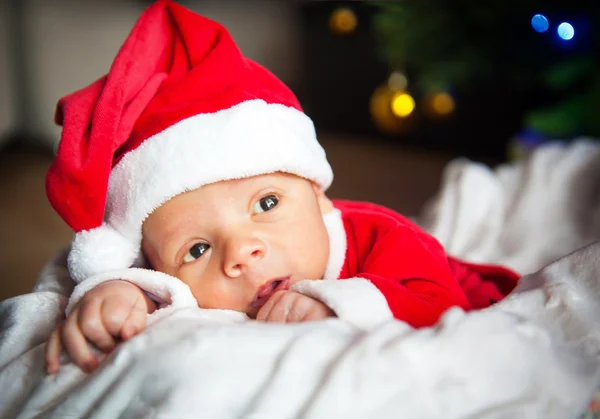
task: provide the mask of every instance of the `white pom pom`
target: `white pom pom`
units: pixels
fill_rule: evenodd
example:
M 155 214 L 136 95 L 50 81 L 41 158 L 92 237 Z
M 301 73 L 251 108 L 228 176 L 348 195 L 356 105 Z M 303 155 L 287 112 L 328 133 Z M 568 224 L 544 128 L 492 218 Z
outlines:
M 68 258 L 68 265 L 71 277 L 78 283 L 94 275 L 113 270 L 117 270 L 131 267 L 138 258 L 140 250 L 138 245 L 136 246 L 109 225 L 105 223 L 103 225 L 94 229 L 77 233 L 73 242 Z

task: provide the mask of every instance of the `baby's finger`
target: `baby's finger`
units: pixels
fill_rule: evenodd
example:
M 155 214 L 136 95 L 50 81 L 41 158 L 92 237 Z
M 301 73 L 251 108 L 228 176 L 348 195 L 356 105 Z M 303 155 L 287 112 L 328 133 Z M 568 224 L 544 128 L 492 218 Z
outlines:
M 79 311 L 75 309 L 67 318 L 62 328 L 62 341 L 67 352 L 75 364 L 86 372 L 91 372 L 96 368 L 98 361 L 92 353 L 84 336 L 79 327 L 78 316 L 79 318 Z
M 103 300 L 100 310 L 101 314 L 101 318 L 106 329 L 113 337 L 120 337 L 121 335 L 122 328 L 134 305 L 133 303 L 124 298 L 112 298 Z
M 134 306 L 131 311 L 124 324 L 121 330 L 121 338 L 126 341 L 139 333 L 145 328 L 146 324 L 147 314 L 146 310 L 142 310 L 139 306 Z
M 290 316 L 297 297 L 297 293 L 287 292 L 282 292 L 281 296 L 275 303 L 267 316 L 266 321 L 269 322 L 280 322 L 284 323 L 290 321 Z
M 59 371 L 60 366 L 59 357 L 62 349 L 61 334 L 62 325 L 59 325 L 51 334 L 46 345 L 45 352 L 46 367 L 49 374 L 54 374 Z
M 286 291 L 276 291 L 267 301 L 261 308 L 257 313 L 256 320 L 261 321 L 278 321 L 274 319 L 274 315 L 271 314 L 274 308 L 282 297 L 285 295 Z
M 330 308 L 323 304 L 319 304 L 312 307 L 308 310 L 306 312 L 301 320 L 302 321 L 315 321 L 322 320 L 326 318 L 335 316 L 335 314 Z
M 91 300 L 81 307 L 78 317 L 79 323 L 79 327 L 85 338 L 94 344 L 99 349 L 107 353 L 113 350 L 116 345 L 115 341 L 106 329 L 101 317 L 101 308 L 102 300 Z
M 315 301 L 309 297 L 305 296 L 301 294 L 295 293 L 293 296 L 294 298 L 290 300 L 290 304 L 287 310 L 288 312 L 286 317 L 286 321 L 290 323 L 303 321 L 309 311 L 315 307 Z

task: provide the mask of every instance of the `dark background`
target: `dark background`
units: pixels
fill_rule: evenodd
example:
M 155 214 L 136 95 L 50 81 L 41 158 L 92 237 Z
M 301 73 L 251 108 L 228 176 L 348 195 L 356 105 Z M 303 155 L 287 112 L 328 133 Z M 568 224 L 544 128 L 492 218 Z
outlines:
M 507 142 L 520 130 L 524 110 L 528 105 L 528 98 L 539 97 L 539 92 L 511 91 L 509 86 L 498 84 L 474 84 L 470 90 L 461 92 L 459 103 L 453 116 L 442 122 L 428 121 L 422 118 L 414 123 L 410 130 L 394 135 L 380 132 L 371 120 L 368 103 L 375 86 L 387 80 L 389 69 L 380 56 L 372 27 L 372 17 L 377 10 L 366 2 L 318 2 L 314 1 L 301 6 L 303 46 L 302 50 L 304 79 L 300 93 L 304 107 L 320 129 L 369 137 L 377 137 L 379 141 L 385 141 L 396 145 L 449 151 L 470 156 L 485 156 L 500 160 L 505 159 Z M 327 22 L 332 12 L 343 6 L 351 7 L 357 15 L 359 23 L 355 32 L 342 37 L 333 35 L 329 29 Z

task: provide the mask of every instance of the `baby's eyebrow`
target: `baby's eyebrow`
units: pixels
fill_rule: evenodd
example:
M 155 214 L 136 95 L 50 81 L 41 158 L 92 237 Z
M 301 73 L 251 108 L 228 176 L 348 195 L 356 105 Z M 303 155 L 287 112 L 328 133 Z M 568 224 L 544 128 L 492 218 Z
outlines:
M 179 247 L 185 242 L 185 236 L 180 227 L 180 223 L 178 223 L 174 226 L 166 229 L 159 242 L 152 246 L 156 257 L 163 263 L 172 262 L 175 254 L 179 251 Z M 173 258 L 170 258 L 172 254 Z

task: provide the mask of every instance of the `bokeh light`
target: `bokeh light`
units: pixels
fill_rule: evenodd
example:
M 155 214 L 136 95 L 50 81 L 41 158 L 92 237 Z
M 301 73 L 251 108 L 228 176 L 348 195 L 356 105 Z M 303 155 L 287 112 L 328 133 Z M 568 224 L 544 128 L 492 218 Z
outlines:
M 564 22 L 559 25 L 557 29 L 557 33 L 560 38 L 564 40 L 571 40 L 575 35 L 575 30 L 573 26 L 569 23 L 568 22 Z
M 390 74 L 388 81 L 388 85 L 391 90 L 396 91 L 402 91 L 406 89 L 408 84 L 408 80 L 405 74 L 399 71 L 395 71 Z
M 406 119 L 397 118 L 392 111 L 391 104 L 394 93 L 386 83 L 376 88 L 371 96 L 369 105 L 370 109 L 371 118 L 377 128 L 384 133 L 396 134 L 401 132 L 405 129 Z
M 391 102 L 391 107 L 393 114 L 398 117 L 403 118 L 408 117 L 412 113 L 415 108 L 415 101 L 413 97 L 409 94 L 405 92 L 398 92 L 393 95 Z
M 549 22 L 547 18 L 542 14 L 537 14 L 532 17 L 531 21 L 531 25 L 536 32 L 541 33 L 545 32 L 548 30 L 549 26 Z
M 329 25 L 332 32 L 338 35 L 345 35 L 350 33 L 354 31 L 358 24 L 358 19 L 354 11 L 349 8 L 345 7 L 340 7 L 332 12 L 329 21 Z
M 431 106 L 433 111 L 437 114 L 443 116 L 447 115 L 453 112 L 455 105 L 454 100 L 450 94 L 446 92 L 440 92 L 435 94 L 434 94 L 431 100 Z

